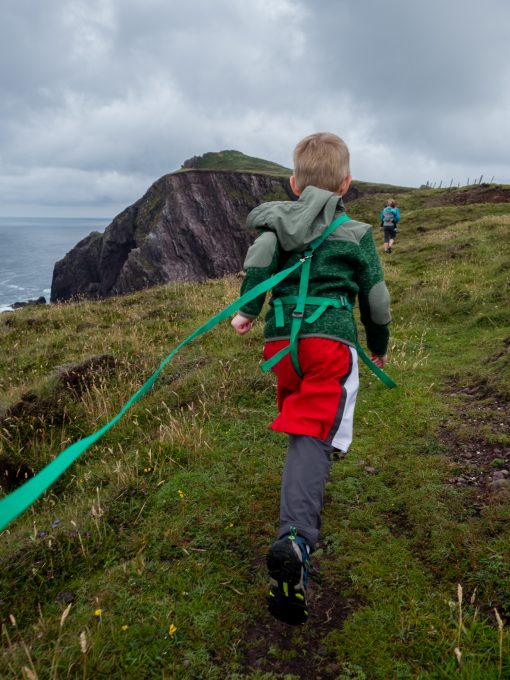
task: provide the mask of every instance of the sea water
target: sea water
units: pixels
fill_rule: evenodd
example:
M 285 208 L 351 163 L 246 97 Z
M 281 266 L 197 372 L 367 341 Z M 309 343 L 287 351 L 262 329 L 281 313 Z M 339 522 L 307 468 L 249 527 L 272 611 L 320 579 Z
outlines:
M 7 311 L 13 303 L 43 296 L 49 301 L 54 264 L 59 260 L 80 241 L 93 231 L 103 232 L 112 219 L 106 218 L 13 218 L 0 217 L 0 311 Z

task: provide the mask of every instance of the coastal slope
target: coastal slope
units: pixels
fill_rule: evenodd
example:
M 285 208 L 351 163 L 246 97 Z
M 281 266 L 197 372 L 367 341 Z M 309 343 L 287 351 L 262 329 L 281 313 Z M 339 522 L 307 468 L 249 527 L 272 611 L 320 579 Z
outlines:
M 62 259 L 55 264 L 51 290 L 51 302 L 63 301 L 78 297 L 91 298 L 103 298 L 131 292 L 175 280 L 199 281 L 237 272 L 241 269 L 245 253 L 254 236 L 243 224 L 249 211 L 264 200 L 290 200 L 292 196 L 287 178 L 254 173 L 219 171 L 188 170 L 163 176 L 152 185 L 144 196 L 117 216 L 102 234 L 94 232 L 80 242 Z
M 245 225 L 246 215 L 257 205 L 265 201 L 282 200 L 296 200 L 289 186 L 290 169 L 231 150 L 205 154 L 185 161 L 181 169 L 158 179 L 141 198 L 118 215 L 102 234 L 94 231 L 55 264 L 51 289 L 51 302 L 82 298 L 95 299 L 124 294 L 173 281 L 202 281 L 237 273 L 242 269 L 245 254 L 255 235 Z M 344 198 L 348 201 L 367 195 L 397 189 L 383 185 L 354 182 Z

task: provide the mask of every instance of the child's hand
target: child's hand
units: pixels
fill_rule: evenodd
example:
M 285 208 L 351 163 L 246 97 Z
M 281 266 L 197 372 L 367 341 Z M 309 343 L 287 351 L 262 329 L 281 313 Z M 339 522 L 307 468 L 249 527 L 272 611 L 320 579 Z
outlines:
M 239 335 L 243 335 L 250 331 L 253 325 L 253 321 L 245 317 L 240 314 L 238 314 L 232 319 L 231 324 L 234 329 Z
M 387 363 L 388 361 L 388 357 L 386 353 L 385 355 L 380 357 L 376 355 L 372 355 L 371 358 L 375 365 L 382 369 Z

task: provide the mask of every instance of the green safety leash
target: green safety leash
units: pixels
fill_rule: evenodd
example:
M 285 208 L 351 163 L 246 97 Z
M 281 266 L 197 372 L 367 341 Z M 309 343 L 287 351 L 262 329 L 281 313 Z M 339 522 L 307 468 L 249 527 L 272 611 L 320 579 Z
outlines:
M 293 271 L 303 264 L 299 261 L 292 266 L 276 274 L 258 285 L 229 305 L 196 330 L 169 353 L 154 373 L 129 400 L 115 417 L 94 433 L 72 444 L 63 451 L 50 463 L 37 474 L 9 495 L 0 500 L 0 531 L 3 529 L 41 496 L 64 472 L 75 460 L 117 423 L 130 407 L 151 389 L 164 367 L 175 355 L 179 350 L 194 339 L 207 332 L 246 304 L 276 285 L 284 279 Z
M 129 400 L 117 415 L 94 433 L 72 444 L 59 454 L 52 461 L 33 477 L 7 496 L 0 500 L 0 532 L 31 505 L 56 481 L 75 460 L 115 425 L 133 404 L 152 388 L 164 367 L 185 345 L 213 328 L 220 322 L 239 310 L 243 306 L 277 285 L 289 275 L 310 259 L 302 258 L 293 265 L 279 272 L 256 286 L 219 312 L 191 334 L 171 351 L 153 374 Z M 334 229 L 349 218 L 343 215 L 333 222 L 321 236 L 310 244 L 309 248 L 312 252 Z M 361 355 L 366 364 L 389 386 L 394 387 L 395 383 L 388 385 L 387 380 L 391 380 L 366 357 L 366 361 Z

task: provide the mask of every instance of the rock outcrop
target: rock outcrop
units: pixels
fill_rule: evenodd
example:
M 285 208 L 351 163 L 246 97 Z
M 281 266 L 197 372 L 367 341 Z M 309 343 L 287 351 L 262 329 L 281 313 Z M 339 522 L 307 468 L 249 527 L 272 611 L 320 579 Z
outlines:
M 294 198 L 286 177 L 253 173 L 218 171 L 190 170 L 163 176 L 151 186 L 144 196 L 117 216 L 103 234 L 94 232 L 80 242 L 61 260 L 55 264 L 51 292 L 51 302 L 70 300 L 74 298 L 101 298 L 127 293 L 174 280 L 203 280 L 241 271 L 246 250 L 255 236 L 244 226 L 247 213 L 261 202 L 269 200 L 289 200 Z
M 41 296 L 36 299 L 31 299 L 24 301 L 19 301 L 14 303 L 9 306 L 13 309 L 19 309 L 28 306 L 46 304 L 47 302 L 45 296 Z

